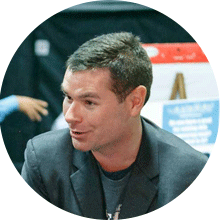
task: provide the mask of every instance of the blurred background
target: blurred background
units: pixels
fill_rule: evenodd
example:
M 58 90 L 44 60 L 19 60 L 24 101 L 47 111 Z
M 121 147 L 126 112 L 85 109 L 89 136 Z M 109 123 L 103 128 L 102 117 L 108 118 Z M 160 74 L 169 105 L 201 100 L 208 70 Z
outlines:
M 22 43 L 13 57 L 9 65 L 2 84 L 0 100 L 13 94 L 32 97 L 43 100 L 49 103 L 48 110 L 49 114 L 42 118 L 42 122 L 33 122 L 24 114 L 20 112 L 15 112 L 5 118 L 1 125 L 1 129 L 4 142 L 10 157 L 16 168 L 20 173 L 24 160 L 24 152 L 28 140 L 41 133 L 51 130 L 53 124 L 62 111 L 62 103 L 63 97 L 60 88 L 65 71 L 65 63 L 69 56 L 82 44 L 86 41 L 99 35 L 115 32 L 127 31 L 139 36 L 144 44 L 167 43 L 195 43 L 195 41 L 184 29 L 171 19 L 157 11 L 147 7 L 132 3 L 122 1 L 107 0 L 103 1 L 90 2 L 72 7 L 58 13 L 51 17 L 36 28 Z M 217 88 L 212 79 L 210 86 L 215 91 L 207 96 L 212 98 L 218 96 Z M 153 97 L 150 101 L 163 101 Z M 170 84 L 173 84 L 175 77 L 173 74 Z M 160 94 L 160 85 L 157 94 Z M 169 96 L 163 98 L 169 100 Z M 170 93 L 172 88 L 168 88 Z

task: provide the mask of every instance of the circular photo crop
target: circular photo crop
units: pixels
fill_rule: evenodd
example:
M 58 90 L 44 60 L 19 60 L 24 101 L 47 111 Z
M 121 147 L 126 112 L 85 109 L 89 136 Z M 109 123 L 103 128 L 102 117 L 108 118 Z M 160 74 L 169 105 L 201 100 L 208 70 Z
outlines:
M 5 169 L 8 163 L 12 164 L 17 180 L 11 180 L 3 187 L 8 192 L 4 200 L 7 207 L 20 203 L 17 217 L 27 209 L 31 216 L 37 210 L 36 217 L 48 217 L 83 218 L 115 220 L 139 217 L 143 219 L 152 216 L 155 220 L 154 213 L 162 213 L 161 217 L 176 219 L 175 210 L 188 210 L 183 216 L 190 210 L 198 216 L 199 207 L 203 207 L 200 214 L 205 213 L 204 205 L 199 204 L 201 200 L 208 206 L 209 190 L 200 189 L 196 180 L 209 160 L 217 138 L 219 122 L 219 96 L 217 82 L 208 58 L 193 36 L 171 18 L 153 8 L 132 2 L 108 0 L 86 2 L 60 11 L 38 25 L 34 26 L 25 39 L 20 42 L 7 68 L 2 81 L 0 100 L 0 121 L 2 137 L 7 153 L 3 174 L 5 180 L 9 174 Z M 175 203 L 173 207 L 168 205 L 168 212 L 163 212 L 163 207 L 169 203 L 179 199 L 179 195 L 185 199 L 180 205 Z M 192 206 L 191 200 L 198 202 Z M 25 200 L 19 202 L 21 197 Z

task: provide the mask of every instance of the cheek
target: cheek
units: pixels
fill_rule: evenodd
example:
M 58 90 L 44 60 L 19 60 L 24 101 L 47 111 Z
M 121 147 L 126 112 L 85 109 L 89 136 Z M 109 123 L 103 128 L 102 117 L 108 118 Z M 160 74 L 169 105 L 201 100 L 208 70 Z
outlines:
M 87 124 L 95 128 L 95 130 L 97 130 L 102 133 L 108 131 L 108 132 L 112 132 L 112 130 L 118 129 L 122 128 L 125 124 L 128 118 L 128 115 L 125 108 L 113 105 L 107 105 L 109 106 L 101 107 L 92 112 L 91 111 L 84 114 L 84 122 L 89 123 Z
M 85 111 L 84 116 L 84 123 L 91 127 L 97 132 L 104 132 L 102 131 L 106 130 L 106 126 L 110 123 L 107 122 L 110 120 L 111 116 L 106 110 L 106 108 L 99 108 L 94 111 Z
M 107 126 L 111 129 L 116 130 L 114 129 L 119 129 L 121 125 L 125 123 L 126 117 L 126 112 L 121 109 L 111 108 L 113 109 L 107 109 L 109 110 L 104 113 L 106 114 L 103 114 L 102 119 L 104 122 L 105 126 Z

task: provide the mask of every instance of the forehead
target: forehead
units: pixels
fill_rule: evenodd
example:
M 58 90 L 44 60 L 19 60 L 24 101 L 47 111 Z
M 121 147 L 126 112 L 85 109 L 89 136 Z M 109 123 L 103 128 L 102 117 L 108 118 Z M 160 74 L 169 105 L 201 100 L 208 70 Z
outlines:
M 65 73 L 62 85 L 62 89 L 67 92 L 82 92 L 87 91 L 106 90 L 110 90 L 111 86 L 110 72 L 107 68 L 103 69 L 86 70 L 75 72 L 70 71 L 72 70 L 67 69 Z

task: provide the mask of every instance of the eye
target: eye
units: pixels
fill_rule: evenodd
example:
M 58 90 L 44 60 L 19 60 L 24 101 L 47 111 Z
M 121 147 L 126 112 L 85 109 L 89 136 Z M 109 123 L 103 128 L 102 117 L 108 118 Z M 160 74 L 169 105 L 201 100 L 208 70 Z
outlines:
M 87 100 L 85 102 L 86 105 L 93 106 L 95 103 L 91 101 Z
M 66 94 L 63 94 L 64 99 L 67 99 L 69 102 L 71 99 L 71 97 Z

